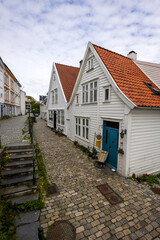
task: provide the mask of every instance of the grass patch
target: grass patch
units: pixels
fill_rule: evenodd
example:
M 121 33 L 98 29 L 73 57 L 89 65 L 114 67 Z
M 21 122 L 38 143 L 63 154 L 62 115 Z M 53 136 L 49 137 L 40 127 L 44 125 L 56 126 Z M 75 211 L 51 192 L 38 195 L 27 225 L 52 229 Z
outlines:
M 50 185 L 49 181 L 48 181 L 46 169 L 44 164 L 43 157 L 41 153 L 40 149 L 37 143 L 36 144 L 35 149 L 37 162 L 38 170 L 38 174 L 41 179 L 42 179 L 42 183 L 40 184 L 40 188 L 44 188 L 42 189 L 46 191 L 46 195 L 48 196 L 47 189 Z
M 159 184 L 160 174 L 160 173 L 155 175 L 144 174 L 140 176 L 137 176 L 136 178 L 135 172 L 134 174 L 133 172 L 132 177 L 130 177 L 130 178 L 135 180 L 139 182 L 146 182 L 151 186 L 154 184 Z
M 14 225 L 14 219 L 17 214 L 17 212 L 13 205 L 12 206 L 11 201 L 7 200 L 0 200 L 0 220 L 1 218 L 0 227 L 0 240 L 11 240 L 9 239 L 15 240 L 17 239 L 16 232 Z

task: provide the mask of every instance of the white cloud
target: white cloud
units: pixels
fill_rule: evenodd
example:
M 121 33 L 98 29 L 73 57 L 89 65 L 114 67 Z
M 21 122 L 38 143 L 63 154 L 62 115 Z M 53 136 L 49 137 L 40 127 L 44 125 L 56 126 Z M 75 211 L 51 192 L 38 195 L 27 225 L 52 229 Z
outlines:
M 48 90 L 51 70 L 53 61 L 75 66 L 79 66 L 79 60 L 82 59 L 88 42 L 89 41 L 102 46 L 113 51 L 126 55 L 131 50 L 135 50 L 138 54 L 138 59 L 154 62 L 160 62 L 160 55 L 159 57 L 160 47 L 159 43 L 160 35 L 160 0 L 134 0 L 136 1 L 128 0 L 127 1 L 121 0 L 86 0 L 76 1 L 58 0 L 29 0 L 25 1 L 21 0 L 0 0 L 0 55 L 13 72 L 24 88 L 28 95 L 32 95 L 38 99 L 39 94 L 45 95 Z

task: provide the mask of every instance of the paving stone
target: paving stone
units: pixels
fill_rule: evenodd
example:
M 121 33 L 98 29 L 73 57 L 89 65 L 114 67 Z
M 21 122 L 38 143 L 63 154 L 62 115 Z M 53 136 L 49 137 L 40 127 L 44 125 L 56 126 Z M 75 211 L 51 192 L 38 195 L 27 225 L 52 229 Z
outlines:
M 49 178 L 53 182 L 57 184 L 60 194 L 55 197 L 49 197 L 45 199 L 45 207 L 41 212 L 41 216 L 46 217 L 40 219 L 41 223 L 45 230 L 46 230 L 51 221 L 64 220 L 71 222 L 78 232 L 77 235 L 77 239 L 96 239 L 100 240 L 113 239 L 146 239 L 147 240 L 157 238 L 160 231 L 159 226 L 160 198 L 150 191 L 149 187 L 123 177 L 115 173 L 111 175 L 104 173 L 100 170 L 94 167 L 92 160 L 88 160 L 88 157 L 79 149 L 74 146 L 73 142 L 65 137 L 58 137 L 51 129 L 46 126 L 46 122 L 37 118 L 37 122 L 34 126 L 35 137 L 44 156 L 45 164 Z M 97 189 L 96 186 L 107 182 L 124 200 L 124 202 L 120 204 L 112 206 Z M 47 218 L 48 215 L 48 221 L 44 222 Z M 53 212 L 48 212 L 53 209 Z
M 18 217 L 15 218 L 15 223 L 14 223 L 16 227 L 21 225 L 28 224 L 35 222 L 39 220 L 40 212 L 38 209 L 37 211 L 33 211 L 25 213 L 20 213 Z
M 17 240 L 26 240 L 33 239 L 31 240 L 36 240 L 40 239 L 38 237 L 38 232 L 39 222 L 33 222 L 35 223 L 27 224 L 23 225 L 16 228 L 17 238 Z

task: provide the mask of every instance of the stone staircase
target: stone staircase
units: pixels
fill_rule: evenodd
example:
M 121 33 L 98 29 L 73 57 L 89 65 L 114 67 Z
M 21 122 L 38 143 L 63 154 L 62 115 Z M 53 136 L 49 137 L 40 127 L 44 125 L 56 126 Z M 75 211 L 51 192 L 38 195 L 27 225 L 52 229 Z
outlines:
M 9 159 L 8 160 L 8 164 L 3 168 L 1 173 L 2 177 L 1 186 L 1 193 L 2 199 L 11 199 L 13 205 L 14 204 L 22 204 L 28 201 L 33 200 L 38 200 L 39 196 L 38 191 L 38 187 L 37 180 L 38 178 L 36 162 L 35 160 L 35 186 L 33 183 L 33 153 L 34 149 L 32 149 L 32 145 L 28 143 L 22 142 L 18 143 L 16 143 L 7 145 L 6 148 L 6 153 L 11 154 Z

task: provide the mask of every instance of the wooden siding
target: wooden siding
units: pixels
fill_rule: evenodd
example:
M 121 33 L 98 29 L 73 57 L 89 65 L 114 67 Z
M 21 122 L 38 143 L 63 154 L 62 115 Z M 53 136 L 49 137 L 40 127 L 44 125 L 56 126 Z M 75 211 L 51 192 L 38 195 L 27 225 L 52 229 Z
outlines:
M 135 61 L 136 65 L 149 77 L 160 89 L 160 64 L 146 62 L 140 61 Z
M 160 110 L 146 110 L 138 109 L 136 110 L 132 110 L 131 119 L 131 130 L 129 148 L 129 170 L 128 172 L 130 176 L 134 173 L 135 173 L 139 175 L 145 173 L 153 173 L 159 171 L 160 171 Z
M 110 84 L 102 69 L 95 57 L 94 58 L 93 63 L 94 69 L 87 71 L 87 59 L 94 55 L 92 53 L 89 49 L 88 55 L 84 61 L 85 66 L 83 71 L 79 86 L 75 94 L 79 94 L 79 105 L 76 104 L 76 96 L 74 99 L 68 110 L 68 123 L 71 126 L 66 128 L 70 129 L 67 135 L 71 140 L 77 140 L 81 144 L 88 147 L 92 148 L 95 143 L 95 134 L 102 133 L 103 124 L 103 120 L 114 121 L 118 121 L 120 124 L 120 130 L 124 125 L 124 121 L 125 117 L 124 113 L 125 109 L 125 105 L 123 102 L 114 91 L 112 87 L 110 86 L 111 91 L 111 95 L 110 102 L 104 102 L 104 87 Z M 97 80 L 98 86 L 98 92 L 97 99 L 98 97 L 97 103 L 82 104 L 82 85 L 93 80 Z M 86 140 L 75 135 L 75 118 L 76 116 L 89 118 L 89 141 Z M 122 165 L 123 157 L 119 157 L 118 162 L 118 170 L 122 175 Z

